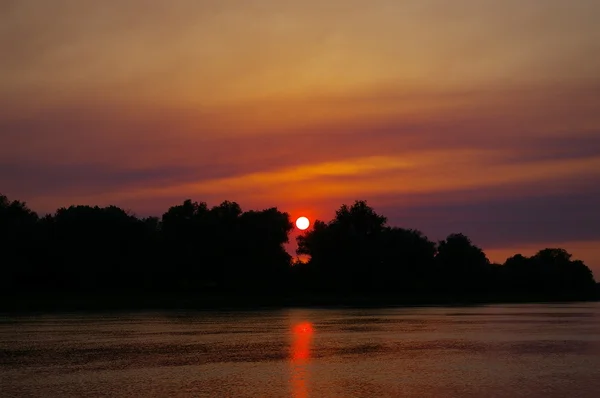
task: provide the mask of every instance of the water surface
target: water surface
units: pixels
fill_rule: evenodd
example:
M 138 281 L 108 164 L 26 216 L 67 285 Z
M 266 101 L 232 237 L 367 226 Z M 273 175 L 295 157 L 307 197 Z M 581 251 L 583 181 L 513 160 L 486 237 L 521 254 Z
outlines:
M 371 309 L 297 309 L 233 312 L 185 312 L 87 315 L 73 314 L 11 318 L 2 316 L 0 323 L 0 396 L 5 397 L 322 397 L 597 397 L 600 391 L 600 303 L 577 303 L 538 305 L 502 305 L 467 307 L 427 307 Z

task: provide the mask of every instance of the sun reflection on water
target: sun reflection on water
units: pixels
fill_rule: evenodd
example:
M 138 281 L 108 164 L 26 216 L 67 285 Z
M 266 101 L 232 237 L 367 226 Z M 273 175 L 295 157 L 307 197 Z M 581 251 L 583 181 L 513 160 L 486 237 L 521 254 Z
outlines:
M 290 360 L 291 370 L 291 380 L 292 396 L 295 398 L 308 398 L 309 371 L 308 366 L 310 363 L 310 348 L 314 330 L 313 325 L 309 322 L 303 322 L 294 325 L 292 329 L 292 340 Z

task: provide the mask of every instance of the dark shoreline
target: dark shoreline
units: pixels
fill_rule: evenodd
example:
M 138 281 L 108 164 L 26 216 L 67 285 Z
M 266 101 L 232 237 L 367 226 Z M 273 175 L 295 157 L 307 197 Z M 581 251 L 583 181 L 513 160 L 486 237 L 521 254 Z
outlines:
M 48 314 L 66 312 L 82 312 L 87 313 L 106 312 L 168 311 L 213 310 L 217 311 L 298 308 L 370 308 L 403 307 L 438 306 L 442 307 L 505 304 L 560 303 L 573 302 L 593 302 L 600 301 L 600 297 L 592 297 L 581 295 L 525 295 L 519 294 L 464 296 L 448 295 L 426 296 L 374 295 L 354 295 L 350 296 L 326 294 L 266 295 L 184 295 L 180 294 L 146 295 L 120 294 L 110 295 L 26 295 L 18 294 L 0 296 L 0 314 L 9 315 Z
M 437 243 L 418 230 L 389 226 L 385 216 L 379 214 L 363 200 L 341 205 L 330 222 L 315 220 L 312 228 L 297 236 L 297 255 L 306 256 L 306 261 L 294 260 L 285 248 L 293 228 L 289 214 L 274 208 L 243 211 L 238 203 L 227 201 L 211 208 L 206 203 L 188 200 L 167 210 L 161 217 L 140 218 L 116 206 L 69 206 L 41 218 L 23 202 L 11 200 L 0 194 L 0 239 L 4 250 L 0 259 L 0 312 L 48 312 L 65 311 L 262 308 L 342 306 L 365 307 L 372 306 L 461 305 L 493 303 L 552 302 L 598 299 L 600 288 L 589 267 L 562 248 L 543 248 L 530 258 L 517 253 L 502 264 L 491 263 L 482 249 L 461 233 L 452 233 Z

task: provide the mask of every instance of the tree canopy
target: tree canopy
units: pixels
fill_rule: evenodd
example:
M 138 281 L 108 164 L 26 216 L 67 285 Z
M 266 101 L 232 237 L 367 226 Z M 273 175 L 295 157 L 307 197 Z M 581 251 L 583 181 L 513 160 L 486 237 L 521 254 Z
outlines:
M 316 220 L 311 228 L 297 236 L 297 254 L 308 258 L 305 262 L 294 262 L 284 246 L 293 228 L 289 215 L 275 208 L 245 211 L 235 202 L 225 201 L 214 207 L 190 200 L 171 207 L 160 217 L 141 218 L 116 206 L 71 206 L 40 217 L 24 203 L 0 195 L 0 275 L 2 292 L 70 292 L 74 294 L 124 292 L 175 292 L 183 294 L 282 294 L 286 293 L 331 294 L 346 297 L 354 295 L 385 295 L 431 297 L 481 297 L 487 295 L 550 298 L 589 298 L 597 294 L 597 287 L 590 269 L 562 248 L 546 248 L 531 257 L 516 254 L 501 265 L 490 263 L 484 252 L 463 234 L 455 233 L 435 243 L 418 230 L 387 225 L 386 217 L 377 213 L 364 200 L 341 206 L 330 221 Z

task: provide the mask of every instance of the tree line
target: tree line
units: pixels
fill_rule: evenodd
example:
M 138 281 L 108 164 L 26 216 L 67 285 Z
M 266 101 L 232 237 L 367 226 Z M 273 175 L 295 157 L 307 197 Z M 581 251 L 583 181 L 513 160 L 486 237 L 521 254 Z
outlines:
M 80 294 L 125 292 L 149 294 L 167 292 L 182 294 L 326 294 L 347 297 L 354 295 L 370 295 L 474 297 L 489 295 L 514 295 L 561 298 L 593 298 L 598 292 L 591 270 L 563 249 L 545 249 L 530 257 L 515 255 L 502 264 L 492 264 L 483 251 L 462 234 L 452 234 L 440 242 L 430 241 L 421 231 L 388 226 L 385 217 L 376 213 L 365 201 L 357 201 L 350 206 L 342 204 L 331 221 L 316 221 L 312 227 L 297 237 L 297 254 L 306 257 L 307 261 L 294 260 L 285 250 L 293 225 L 288 214 L 273 208 L 257 211 L 243 211 L 237 203 L 227 201 L 211 208 L 206 203 L 189 200 L 170 208 L 160 217 L 141 218 L 118 207 L 71 206 L 41 217 L 20 201 L 0 195 L 0 284 L 3 292 Z
M 298 264 L 297 274 L 303 279 L 303 283 L 316 291 L 332 289 L 339 292 L 358 291 L 366 293 L 381 292 L 402 292 L 409 295 L 435 295 L 445 297 L 532 297 L 547 298 L 592 297 L 597 295 L 598 288 L 591 271 L 582 261 L 573 259 L 571 254 L 560 248 L 545 248 L 530 258 L 519 254 L 509 257 L 504 264 L 491 263 L 482 249 L 473 244 L 467 236 L 459 233 L 450 234 L 447 238 L 438 242 L 430 241 L 421 231 L 388 226 L 386 217 L 378 214 L 364 201 L 356 201 L 352 206 L 342 205 L 336 212 L 334 219 L 328 222 L 316 221 L 312 229 L 298 238 L 298 253 L 310 256 L 310 261 L 305 264 Z

